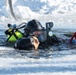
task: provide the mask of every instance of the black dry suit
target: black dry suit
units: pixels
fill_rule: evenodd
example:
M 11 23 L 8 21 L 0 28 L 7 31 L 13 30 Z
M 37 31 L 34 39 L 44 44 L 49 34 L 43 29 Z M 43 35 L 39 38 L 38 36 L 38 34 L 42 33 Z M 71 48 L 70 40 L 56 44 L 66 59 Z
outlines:
M 23 40 L 29 40 L 30 38 L 28 38 L 29 36 L 34 36 L 37 37 L 40 43 L 39 48 L 46 48 L 47 47 L 47 45 L 50 45 L 54 43 L 58 43 L 58 40 L 57 37 L 53 35 L 50 35 L 50 33 L 53 32 L 51 30 L 52 27 L 53 27 L 53 23 L 51 22 L 46 23 L 46 28 L 43 27 L 39 21 L 34 19 L 28 22 L 27 25 L 25 26 L 25 29 L 24 29 L 24 35 L 25 35 L 25 38 L 23 38 L 17 41 L 15 45 L 16 45 L 16 48 L 18 48 L 19 49 L 20 46 L 20 50 L 22 48 L 22 49 L 27 49 L 25 48 L 25 45 L 26 45 L 27 48 L 30 49 L 31 48 L 32 49 L 33 46 L 32 45 L 30 41 L 28 42 L 28 45 L 27 42 Z M 22 43 L 25 42 L 25 43 Z M 26 44 L 24 45 L 24 44 Z
M 26 35 L 28 35 L 32 34 L 37 31 L 41 33 L 36 35 L 38 36 L 35 35 L 33 36 L 36 36 L 38 39 L 40 43 L 40 47 L 41 45 L 43 49 L 44 48 L 48 45 L 52 45 L 56 43 L 60 43 L 59 42 L 58 38 L 54 35 L 52 34 L 52 30 L 51 29 L 53 26 L 53 22 L 47 22 L 45 28 L 44 28 L 38 20 L 32 19 L 34 20 L 32 20 L 28 22 L 26 28 L 25 26 L 25 31 Z
M 44 36 L 45 32 L 44 34 L 45 31 L 41 24 L 38 20 L 32 19 L 34 20 L 32 20 L 28 22 L 26 27 L 25 28 L 25 32 L 27 36 L 29 35 L 33 35 L 37 37 L 40 42 L 44 42 L 46 39 L 45 34 Z M 37 34 L 36 36 L 34 33 L 35 31 Z

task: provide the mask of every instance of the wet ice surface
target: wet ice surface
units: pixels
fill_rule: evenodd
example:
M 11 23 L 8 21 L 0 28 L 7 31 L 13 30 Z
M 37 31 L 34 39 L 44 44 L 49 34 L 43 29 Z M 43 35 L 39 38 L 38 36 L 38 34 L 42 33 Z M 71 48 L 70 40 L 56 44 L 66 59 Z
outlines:
M 7 38 L 5 34 L 4 35 L 4 30 L 1 30 L 0 34 L 1 32 L 2 34 L 0 36 L 0 46 L 1 44 L 0 51 L 0 57 L 14 57 L 12 58 L 21 57 L 28 57 L 33 58 L 31 57 L 36 58 L 40 58 L 40 57 L 44 58 L 48 58 L 52 56 L 52 57 L 56 57 L 59 56 L 57 57 L 65 55 L 69 55 L 69 52 L 71 49 L 75 49 L 76 47 L 76 45 L 72 45 L 68 44 L 68 42 L 70 38 L 63 35 L 64 34 L 71 32 L 74 32 L 74 28 L 73 30 L 61 29 L 55 29 L 54 28 L 53 33 L 57 35 L 57 37 L 61 39 L 61 40 L 65 40 L 66 42 L 65 44 L 64 42 L 59 45 L 54 45 L 47 49 L 43 50 L 34 51 L 34 50 L 29 51 L 23 50 L 19 51 L 21 50 L 16 50 L 14 49 L 12 44 L 9 43 L 9 44 L 5 42 Z M 75 53 L 74 51 L 72 54 Z M 68 54 L 66 54 L 67 52 Z
M 4 74 L 11 75 L 40 75 L 40 74 L 44 75 L 48 74 L 49 75 L 76 75 L 76 49 L 75 44 L 73 48 L 69 47 L 72 45 L 61 44 L 63 45 L 57 46 L 52 46 L 51 48 L 44 50 L 35 51 L 33 50 L 29 51 L 21 50 L 23 51 L 16 50 L 12 47 L 10 47 L 0 46 L 0 74 L 3 75 L 1 74 L 6 75 Z M 60 29 L 56 30 L 55 28 L 54 33 L 58 35 L 57 36 L 61 35 L 60 38 L 67 39 L 67 37 L 62 34 L 67 33 L 71 31 L 72 30 L 63 30 L 65 29 L 61 30 L 63 29 L 59 30 Z M 3 41 L 1 44 L 5 41 L 6 39 L 4 34 L 1 34 L 0 38 L 4 40 Z M 1 31 L 0 33 L 2 33 L 5 31 Z M 4 39 L 5 37 L 5 40 Z
M 76 75 L 76 50 L 72 49 L 74 50 L 64 51 L 59 51 L 47 52 L 41 51 L 39 55 L 38 52 L 33 52 L 35 51 L 30 52 L 26 51 L 26 54 L 21 55 L 21 53 L 17 52 L 16 52 L 11 48 L 5 48 L 8 50 L 4 52 L 3 52 L 2 57 L 0 53 L 0 59 L 1 60 L 0 65 L 0 74 L 4 74 L 5 75 L 5 74 L 10 75 L 40 75 L 40 74 L 44 75 L 48 74 L 49 75 L 49 74 L 54 75 Z M 0 49 L 1 51 L 1 47 Z
M 68 43 L 70 38 L 63 35 L 64 34 L 70 33 L 75 31 L 75 29 L 54 29 L 52 30 L 55 35 L 57 35 L 58 38 L 62 40 L 60 41 L 65 40 L 66 42 L 65 44 L 64 42 L 58 45 L 56 45 L 50 46 L 50 48 L 43 50 L 34 51 L 34 50 L 29 51 L 23 50 L 19 51 L 21 50 L 16 50 L 14 49 L 12 44 L 9 43 L 9 44 L 5 42 L 7 38 L 5 34 L 4 35 L 5 29 L 4 31 L 2 26 L 1 28 L 0 33 L 0 57 L 14 57 L 12 58 L 19 57 L 28 57 L 33 58 L 31 57 L 36 58 L 40 58 L 40 57 L 44 58 L 48 58 L 52 56 L 52 57 L 56 57 L 59 56 L 57 57 L 65 55 L 69 55 L 69 52 L 72 50 L 72 51 L 76 49 L 76 45 L 74 44 L 75 45 L 71 45 Z M 74 53 L 76 52 L 72 52 L 72 54 Z M 66 54 L 67 52 L 68 54 Z

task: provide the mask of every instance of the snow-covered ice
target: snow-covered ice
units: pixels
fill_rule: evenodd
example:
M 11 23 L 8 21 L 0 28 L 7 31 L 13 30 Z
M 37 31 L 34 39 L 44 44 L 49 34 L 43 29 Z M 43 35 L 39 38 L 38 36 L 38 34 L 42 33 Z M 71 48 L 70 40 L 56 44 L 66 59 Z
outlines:
M 26 56 L 23 58 L 16 57 L 12 58 L 11 56 L 11 59 L 9 55 L 9 57 L 0 57 L 0 74 L 3 75 L 1 74 L 6 75 L 40 75 L 40 74 L 44 75 L 48 74 L 46 75 L 68 75 L 66 74 L 71 75 L 76 75 L 76 54 L 75 50 L 68 50 L 70 51 L 55 52 L 51 53 L 51 57 L 47 58 L 49 59 L 43 58 L 36 59 L 34 58 L 30 58 Z
M 53 30 L 57 31 L 58 33 L 71 32 L 75 32 L 76 30 L 76 0 L 12 0 L 13 4 L 13 6 L 14 12 L 17 18 L 17 21 L 15 21 L 13 17 L 12 17 L 9 9 L 7 3 L 5 3 L 3 2 L 7 0 L 0 0 L 0 35 L 4 35 L 4 31 L 1 29 L 6 29 L 7 27 L 5 26 L 9 23 L 13 24 L 15 23 L 19 25 L 20 23 L 29 21 L 30 20 L 35 18 L 36 19 L 40 21 L 43 25 L 48 21 L 52 21 L 54 24 Z M 39 57 L 39 58 L 31 57 L 32 53 L 27 53 L 27 54 L 23 56 L 18 52 L 13 49 L 14 48 L 4 47 L 0 46 L 0 75 L 76 75 L 76 49 L 65 50 L 61 51 L 51 51 L 47 54 L 50 55 L 49 54 L 51 55 L 47 57 Z M 37 57 L 38 54 L 36 52 L 36 57 Z M 45 56 L 46 54 L 42 54 Z M 35 56 L 35 53 L 34 54 Z

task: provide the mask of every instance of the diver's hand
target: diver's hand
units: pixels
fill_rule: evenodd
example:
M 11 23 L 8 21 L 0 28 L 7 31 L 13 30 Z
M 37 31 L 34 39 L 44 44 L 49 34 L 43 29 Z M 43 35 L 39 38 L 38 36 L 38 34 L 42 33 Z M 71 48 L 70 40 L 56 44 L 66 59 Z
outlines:
M 33 44 L 36 50 L 37 50 L 40 43 L 38 39 L 34 36 L 33 37 L 34 41 L 33 39 Z

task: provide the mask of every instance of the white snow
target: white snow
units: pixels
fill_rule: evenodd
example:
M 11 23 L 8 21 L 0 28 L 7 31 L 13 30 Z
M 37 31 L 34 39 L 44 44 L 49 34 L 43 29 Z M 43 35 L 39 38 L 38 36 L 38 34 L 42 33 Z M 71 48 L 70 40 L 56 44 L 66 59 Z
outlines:
M 52 56 L 53 53 L 51 53 L 52 57 L 47 58 L 49 59 L 41 58 L 37 59 L 33 58 L 28 58 L 26 55 L 25 58 L 21 58 L 17 57 L 18 58 L 14 57 L 16 58 L 10 58 L 10 56 L 6 58 L 3 57 L 2 59 L 0 56 L 0 74 L 3 75 L 1 74 L 6 75 L 4 74 L 9 75 L 38 75 L 42 74 L 43 75 L 47 75 L 45 74 L 50 75 L 51 74 L 52 75 L 56 75 L 54 74 L 59 75 L 68 75 L 66 74 L 71 75 L 76 75 L 76 61 L 75 57 L 76 59 L 76 54 L 71 55 L 69 52 L 69 50 L 67 55 L 60 56 L 58 57 L 53 57 L 53 54 Z M 66 54 L 65 51 L 63 52 Z
M 3 3 L 1 4 L 0 5 L 0 12 L 1 10 L 0 15 L 0 23 L 8 24 L 9 22 L 11 23 L 15 23 L 19 24 L 23 22 L 23 21 L 27 22 L 26 21 L 36 18 L 34 19 L 37 19 L 42 22 L 42 21 L 44 22 L 51 21 L 49 20 L 53 21 L 56 26 L 54 27 L 60 28 L 58 27 L 63 28 L 63 27 L 65 28 L 69 28 L 67 27 L 72 28 L 76 28 L 76 24 L 75 26 L 76 22 L 75 20 L 76 18 L 76 1 L 74 0 L 69 0 L 71 1 L 65 0 L 12 0 L 13 4 L 13 6 L 14 12 L 17 18 L 17 21 L 14 20 L 13 17 L 12 17 L 7 4 L 5 5 L 7 6 L 4 6 L 5 2 L 3 2 L 7 0 L 4 0 L 0 1 L 0 3 Z M 4 15 L 4 20 L 3 18 Z
M 27 21 L 32 19 L 34 18 L 40 21 L 43 25 L 48 21 L 52 21 L 54 23 L 54 27 L 52 28 L 60 28 L 65 29 L 65 28 L 69 30 L 70 29 L 76 29 L 76 0 L 12 0 L 13 2 L 13 6 L 14 12 L 17 18 L 17 21 L 15 21 L 13 17 L 12 17 L 8 7 L 7 3 L 4 2 L 7 0 L 0 0 L 0 25 L 2 25 L 2 27 L 7 27 L 5 26 L 9 23 L 13 23 L 12 24 L 14 23 L 19 24 L 23 22 L 27 22 Z M 41 58 L 43 57 L 36 59 L 38 58 L 29 58 L 30 53 L 26 54 L 29 56 L 21 57 L 20 53 L 17 54 L 17 56 L 16 58 L 14 51 L 12 56 L 12 51 L 10 51 L 15 49 L 4 47 L 0 47 L 0 51 L 4 51 L 5 54 L 3 54 L 3 57 L 0 53 L 0 75 L 76 75 L 76 50 L 63 51 L 57 52 L 58 51 L 54 52 L 51 52 L 51 56 L 48 58 Z M 4 50 L 7 50 L 9 53 L 9 56 L 7 56 L 8 53 Z M 6 4 L 6 6 L 3 5 Z

